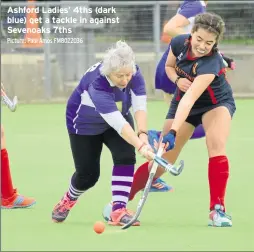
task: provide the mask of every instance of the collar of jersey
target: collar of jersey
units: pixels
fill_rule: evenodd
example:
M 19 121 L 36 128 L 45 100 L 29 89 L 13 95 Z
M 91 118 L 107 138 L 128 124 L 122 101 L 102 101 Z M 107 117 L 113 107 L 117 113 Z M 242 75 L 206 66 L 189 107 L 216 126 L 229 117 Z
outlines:
M 116 87 L 112 81 L 105 75 L 105 76 L 111 87 Z M 125 88 L 121 89 L 123 88 L 119 88 L 120 90 L 124 92 L 125 90 Z
M 105 75 L 105 76 L 111 87 L 115 87 L 114 83 Z

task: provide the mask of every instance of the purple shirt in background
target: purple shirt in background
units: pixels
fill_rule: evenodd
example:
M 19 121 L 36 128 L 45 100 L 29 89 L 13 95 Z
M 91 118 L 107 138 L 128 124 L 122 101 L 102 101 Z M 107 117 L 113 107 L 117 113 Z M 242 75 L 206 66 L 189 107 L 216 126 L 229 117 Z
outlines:
M 165 70 L 165 66 L 167 58 L 170 48 L 170 43 L 167 49 L 163 55 L 157 66 L 155 80 L 155 85 L 156 89 L 160 89 L 167 93 L 173 94 L 176 90 L 176 86 L 168 77 Z M 177 12 L 179 14 L 180 14 L 188 19 L 190 23 L 188 26 L 184 27 L 186 34 L 190 32 L 194 22 L 195 16 L 206 11 L 206 6 L 204 2 L 204 1 L 195 0 L 193 1 L 189 0 L 185 0 L 180 6 Z

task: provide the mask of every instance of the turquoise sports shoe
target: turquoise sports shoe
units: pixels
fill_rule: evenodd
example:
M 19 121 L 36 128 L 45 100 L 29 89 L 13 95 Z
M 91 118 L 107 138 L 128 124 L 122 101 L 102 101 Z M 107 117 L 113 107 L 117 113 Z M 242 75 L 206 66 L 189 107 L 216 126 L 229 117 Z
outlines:
M 150 189 L 150 192 L 169 192 L 175 190 L 171 186 L 166 184 L 161 178 L 157 178 L 153 183 Z M 111 221 L 111 219 L 110 215 L 112 211 L 112 202 L 109 202 L 104 208 L 102 214 L 103 217 L 106 222 Z
M 215 209 L 211 211 L 209 215 L 209 219 L 208 226 L 221 227 L 232 227 L 232 220 L 231 216 L 227 215 L 224 211 L 224 207 L 222 205 L 216 204 L 214 208 Z
M 112 202 L 108 203 L 104 208 L 102 214 L 103 217 L 106 222 L 111 221 L 111 217 L 110 217 L 112 210 L 112 204 L 113 206 Z
M 13 195 L 9 198 L 3 199 L 5 198 L 1 198 L 1 209 L 11 209 L 24 208 L 28 208 L 36 204 L 36 200 L 32 198 L 23 196 L 23 195 L 18 194 L 17 189 L 14 189 L 14 191 Z
M 167 183 L 160 178 L 157 178 L 152 184 L 151 189 L 150 187 L 150 192 L 169 192 L 174 190 L 172 186 L 165 184 Z

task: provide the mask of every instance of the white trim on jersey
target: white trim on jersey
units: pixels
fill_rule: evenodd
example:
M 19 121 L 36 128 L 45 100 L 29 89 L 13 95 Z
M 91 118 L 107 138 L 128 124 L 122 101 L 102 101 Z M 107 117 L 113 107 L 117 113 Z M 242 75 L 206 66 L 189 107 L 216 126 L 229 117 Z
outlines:
M 113 128 L 117 131 L 119 135 L 121 135 L 122 129 L 126 123 L 128 123 L 121 113 L 119 112 L 121 111 L 115 111 L 110 113 L 104 114 L 100 113 L 100 114 L 105 121 Z M 81 104 L 87 106 L 95 108 L 95 106 L 90 97 L 87 91 L 85 90 L 81 95 Z M 78 117 L 78 114 L 75 118 L 75 121 Z M 74 123 L 74 120 L 73 121 Z
M 145 95 L 139 95 L 139 96 L 135 94 L 132 90 L 130 90 L 131 94 L 132 105 L 133 113 L 137 113 L 136 112 L 141 110 L 142 111 L 146 111 L 147 104 L 146 99 L 147 101 L 147 96 Z
M 105 74 L 105 76 L 111 87 L 115 87 L 115 85 Z
M 95 106 L 90 97 L 87 91 L 85 90 L 81 95 L 81 104 L 84 105 L 95 108 Z
M 76 123 L 75 122 L 78 117 L 78 113 L 80 109 L 82 104 L 80 102 L 80 104 L 76 112 L 76 116 L 73 120 L 73 125 L 74 123 L 73 127 L 75 130 L 77 135 L 78 132 L 78 129 L 76 129 Z
M 110 113 L 104 114 L 100 114 L 105 121 L 113 128 L 117 131 L 120 136 L 122 131 L 124 125 L 128 123 L 121 113 L 119 112 L 121 111 L 115 111 Z

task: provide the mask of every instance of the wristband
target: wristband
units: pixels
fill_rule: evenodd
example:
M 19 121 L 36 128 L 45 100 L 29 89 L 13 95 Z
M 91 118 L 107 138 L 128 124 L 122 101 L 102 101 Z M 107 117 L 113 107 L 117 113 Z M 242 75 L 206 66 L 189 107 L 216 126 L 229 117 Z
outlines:
M 149 132 L 145 131 L 140 130 L 137 134 L 138 138 L 141 134 L 145 134 L 148 135 L 148 133 Z
M 146 143 L 141 143 L 143 144 L 139 147 L 138 151 L 138 153 L 141 149 L 145 144 Z
M 175 136 L 174 137 L 176 136 L 176 131 L 172 129 L 168 132 L 170 133 Z
M 178 76 L 175 81 L 174 83 L 177 85 L 178 82 L 181 77 L 179 76 Z

